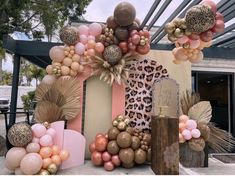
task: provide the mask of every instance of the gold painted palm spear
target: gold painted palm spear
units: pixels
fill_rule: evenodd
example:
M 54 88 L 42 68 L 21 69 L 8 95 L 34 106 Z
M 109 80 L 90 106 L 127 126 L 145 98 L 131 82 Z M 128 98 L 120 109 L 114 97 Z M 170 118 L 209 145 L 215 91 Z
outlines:
M 72 119 L 76 117 L 80 109 L 79 105 L 80 103 L 80 89 L 77 78 L 65 78 L 61 77 L 52 84 L 50 85 L 43 83 L 42 83 L 37 87 L 35 96 L 37 101 L 37 105 L 35 111 L 35 116 L 37 121 L 40 122 L 52 122 L 62 120 L 68 120 Z
M 211 147 L 214 151 L 219 152 L 227 152 L 234 148 L 235 144 L 235 140 L 231 134 L 226 131 L 221 129 L 217 127 L 215 123 L 210 122 L 212 115 L 212 108 L 209 101 L 200 101 L 200 97 L 199 94 L 191 92 L 192 91 L 187 90 L 183 95 L 181 99 L 181 106 L 183 114 L 188 115 L 190 119 L 194 119 L 198 124 L 207 124 L 210 129 L 210 134 L 208 140 L 207 140 L 209 147 Z

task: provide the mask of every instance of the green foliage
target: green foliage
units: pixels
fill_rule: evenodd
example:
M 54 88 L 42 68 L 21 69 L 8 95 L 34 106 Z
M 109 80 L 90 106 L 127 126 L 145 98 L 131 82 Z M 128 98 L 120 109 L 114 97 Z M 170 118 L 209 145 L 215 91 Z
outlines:
M 32 105 L 34 105 L 35 101 L 35 91 L 29 91 L 26 95 L 22 95 L 21 98 L 21 99 L 23 103 L 23 105 L 24 111 L 28 111 L 32 109 L 33 108 Z
M 2 72 L 2 80 L 0 81 L 0 85 L 12 85 L 12 80 L 13 74 L 11 72 L 3 71 Z

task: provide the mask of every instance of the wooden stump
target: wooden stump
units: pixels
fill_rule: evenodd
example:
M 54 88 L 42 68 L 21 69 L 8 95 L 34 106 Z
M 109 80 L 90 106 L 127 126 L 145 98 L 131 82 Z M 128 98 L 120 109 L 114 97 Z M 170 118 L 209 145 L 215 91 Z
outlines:
M 206 145 L 204 150 L 199 152 L 197 151 L 192 150 L 187 143 L 182 143 L 184 144 L 180 144 L 180 159 L 179 159 L 181 164 L 185 167 L 192 168 L 204 167 L 208 167 L 208 149 L 207 145 Z
M 161 117 L 162 118 L 154 117 L 153 116 L 151 123 L 151 167 L 155 174 L 166 175 L 178 175 L 179 173 L 179 145 L 178 138 L 179 140 L 178 133 L 179 135 L 178 127 L 178 123 L 179 123 L 177 118 Z

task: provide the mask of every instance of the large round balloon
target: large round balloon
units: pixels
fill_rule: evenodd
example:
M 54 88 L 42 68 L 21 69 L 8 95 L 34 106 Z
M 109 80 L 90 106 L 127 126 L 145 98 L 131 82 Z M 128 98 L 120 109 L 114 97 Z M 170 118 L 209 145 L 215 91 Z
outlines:
M 41 157 L 38 153 L 30 153 L 26 155 L 25 155 L 21 161 L 20 166 L 20 167 L 23 172 L 24 173 L 28 175 L 32 175 L 38 173 L 42 167 L 43 163 L 43 161 Z
M 26 124 L 28 123 L 24 123 L 20 122 L 22 123 L 17 123 L 15 124 L 9 129 L 8 134 L 8 139 L 10 143 L 14 146 L 18 147 L 22 147 L 26 145 L 31 141 L 33 137 L 33 133 L 32 133 L 30 125 Z
M 191 8 L 189 10 L 186 15 L 185 20 L 186 20 L 187 30 L 191 31 L 189 32 L 199 33 L 204 32 L 208 30 L 214 26 L 215 22 L 215 16 L 213 12 L 210 7 L 203 5 L 199 4 L 199 5 L 194 6 Z
M 6 157 L 6 161 L 5 159 L 6 165 L 6 167 L 11 170 L 13 169 L 13 170 L 19 167 L 20 165 L 20 163 L 22 159 L 26 154 L 26 150 L 22 147 L 14 147 L 12 148 L 7 152 Z
M 132 24 L 135 19 L 136 13 L 136 11 L 133 5 L 128 2 L 123 2 L 119 3 L 116 7 L 114 11 L 114 16 L 115 22 L 121 26 L 127 26 Z
M 79 32 L 77 28 L 73 26 L 66 26 L 62 28 L 59 32 L 60 39 L 66 44 L 69 45 L 74 45 L 78 42 L 79 36 Z
M 64 54 L 64 50 L 62 46 L 55 46 L 51 48 L 49 52 L 49 55 L 51 59 L 52 60 L 56 62 L 62 62 L 65 56 Z
M 108 61 L 109 64 L 113 65 L 117 64 L 119 60 L 120 60 L 122 56 L 122 52 L 120 48 L 116 45 L 111 45 L 107 47 L 104 50 L 103 54 L 104 58 Z

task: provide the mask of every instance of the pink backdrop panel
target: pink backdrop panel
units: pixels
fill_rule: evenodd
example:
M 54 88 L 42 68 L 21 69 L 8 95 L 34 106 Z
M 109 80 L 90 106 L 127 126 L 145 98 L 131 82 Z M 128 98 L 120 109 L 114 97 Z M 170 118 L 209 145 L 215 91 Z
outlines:
M 80 135 L 82 134 L 78 132 L 73 130 L 64 130 L 64 136 L 63 149 L 64 149 L 68 150 L 70 155 L 68 159 L 69 160 L 64 161 L 61 166 L 61 169 L 65 169 L 77 166 L 84 164 L 85 156 L 85 149 L 86 141 L 83 135 Z
M 55 145 L 56 145 L 61 149 L 63 148 L 64 134 L 64 125 L 65 125 L 64 121 L 58 121 L 54 122 L 49 125 L 51 125 L 51 129 L 52 127 L 56 132 L 56 134 L 53 140 L 54 144 Z

